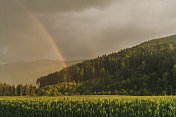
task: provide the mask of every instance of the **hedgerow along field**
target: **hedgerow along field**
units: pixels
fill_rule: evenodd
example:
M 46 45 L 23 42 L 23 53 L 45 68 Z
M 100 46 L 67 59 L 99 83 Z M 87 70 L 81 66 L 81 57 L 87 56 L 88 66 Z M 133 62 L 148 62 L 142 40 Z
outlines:
M 144 97 L 138 96 L 99 96 L 93 95 L 95 96 L 70 96 L 48 97 L 0 97 L 0 117 L 73 117 L 109 117 L 143 117 L 141 116 L 148 117 L 175 117 L 176 115 L 176 97 L 174 96 L 153 96 L 149 97 L 149 96 Z

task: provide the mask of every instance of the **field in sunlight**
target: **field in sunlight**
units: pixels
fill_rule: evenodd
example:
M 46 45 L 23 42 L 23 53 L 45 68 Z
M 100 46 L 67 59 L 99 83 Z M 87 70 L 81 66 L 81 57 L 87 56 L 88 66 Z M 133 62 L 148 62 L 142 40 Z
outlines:
M 172 116 L 176 116 L 176 97 L 174 96 L 126 96 L 104 95 L 90 95 L 88 96 L 70 96 L 48 97 L 0 97 L 0 116 L 15 117 L 22 117 L 20 116 L 31 117 L 48 117 L 77 116 L 75 117 L 81 116 L 85 117 L 86 116 L 126 116 L 159 116 L 168 116 L 166 117 Z

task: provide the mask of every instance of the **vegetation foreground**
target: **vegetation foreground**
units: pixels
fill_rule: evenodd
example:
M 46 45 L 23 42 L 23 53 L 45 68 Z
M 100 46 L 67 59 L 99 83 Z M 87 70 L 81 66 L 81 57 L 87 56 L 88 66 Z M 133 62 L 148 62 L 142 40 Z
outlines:
M 117 96 L 113 95 L 101 96 L 97 95 L 91 96 L 70 96 L 48 97 L 0 97 L 0 116 L 3 117 L 58 117 L 73 117 L 71 116 L 80 117 L 94 117 L 98 116 L 98 117 L 102 116 L 117 117 L 134 117 L 138 116 L 153 117 L 175 117 L 176 115 L 176 97 L 174 96 L 139 96 Z

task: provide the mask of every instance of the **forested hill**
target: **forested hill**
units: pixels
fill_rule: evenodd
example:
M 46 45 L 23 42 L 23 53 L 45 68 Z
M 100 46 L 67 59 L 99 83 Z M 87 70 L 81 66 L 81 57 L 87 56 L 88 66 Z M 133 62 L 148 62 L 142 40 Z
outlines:
M 175 93 L 176 87 L 176 35 L 172 36 L 166 37 L 145 42 L 141 44 L 134 47 L 122 50 L 117 53 L 113 53 L 109 55 L 105 55 L 101 57 L 95 59 L 89 60 L 83 62 L 64 69 L 59 72 L 54 73 L 37 79 L 37 83 L 42 87 L 49 85 L 55 85 L 64 82 L 74 82 L 82 84 L 82 89 L 79 90 L 85 90 L 89 92 L 110 91 L 118 91 L 132 93 L 137 95 L 146 94 L 162 94 L 166 93 L 168 94 Z

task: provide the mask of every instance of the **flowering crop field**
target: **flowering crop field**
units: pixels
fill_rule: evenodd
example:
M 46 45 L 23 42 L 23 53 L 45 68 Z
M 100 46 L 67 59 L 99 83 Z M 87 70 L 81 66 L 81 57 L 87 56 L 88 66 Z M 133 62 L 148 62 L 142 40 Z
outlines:
M 176 97 L 174 96 L 139 96 L 129 96 L 101 95 L 103 96 L 97 95 L 91 95 L 87 96 L 70 96 L 48 97 L 0 97 L 0 117 L 143 117 L 141 116 L 148 117 L 176 117 Z

